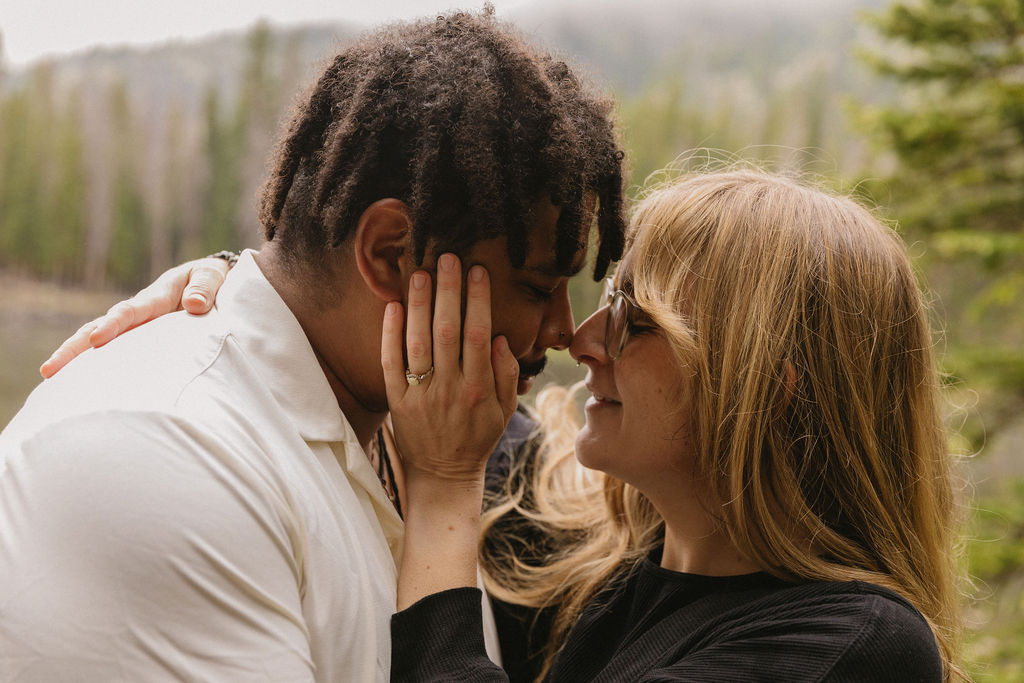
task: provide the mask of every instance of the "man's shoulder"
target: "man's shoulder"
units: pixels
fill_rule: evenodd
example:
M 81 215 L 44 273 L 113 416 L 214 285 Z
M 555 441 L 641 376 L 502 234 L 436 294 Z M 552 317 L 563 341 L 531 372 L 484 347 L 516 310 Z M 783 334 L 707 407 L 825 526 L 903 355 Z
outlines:
M 104 409 L 53 420 L 46 428 L 29 435 L 0 435 L 0 491 L 18 488 L 22 497 L 61 501 L 64 509 L 75 510 L 74 501 L 81 503 L 81 512 L 87 513 L 98 505 L 128 513 L 145 511 L 153 530 L 161 527 L 153 521 L 170 514 L 168 530 L 205 524 L 208 518 L 243 519 L 255 515 L 281 519 L 293 516 L 287 504 L 288 476 L 254 431 L 241 424 L 217 423 L 162 411 Z M 34 514 L 42 514 L 43 505 Z
M 183 392 L 205 374 L 224 364 L 232 364 L 231 353 L 224 353 L 230 345 L 230 334 L 215 316 L 193 317 L 180 313 L 162 317 L 125 334 L 103 347 L 85 352 L 53 377 L 43 382 L 30 394 L 22 408 L 4 431 L 18 434 L 18 438 L 24 439 L 63 419 L 89 414 L 101 422 L 104 411 L 144 411 L 150 416 L 163 412 L 179 412 L 190 408 L 180 403 Z
M 153 465 L 162 467 L 160 454 L 174 454 L 175 466 L 180 465 L 186 455 L 237 459 L 240 454 L 261 448 L 249 424 L 219 421 L 163 410 L 100 407 L 92 411 L 82 411 L 52 418 L 41 428 L 33 430 L 6 429 L 0 437 L 0 454 L 9 457 L 18 453 L 55 460 L 68 459 L 93 475 L 123 465 L 138 473 Z M 110 463 L 101 463 L 97 459 L 110 459 Z
M 235 646 L 254 656 L 292 662 L 308 675 L 307 634 L 301 622 L 302 558 L 291 550 L 303 527 L 280 488 L 208 425 L 168 413 L 104 410 L 56 420 L 46 429 L 4 451 L 7 467 L 0 472 L 0 496 L 6 512 L 1 516 L 0 599 L 12 621 L 33 644 L 24 654 L 37 670 L 58 670 L 61 657 L 76 660 L 97 679 L 119 678 L 126 663 L 149 672 L 154 651 L 195 675 L 206 667 L 235 666 L 216 657 Z M 0 628 L 0 642 L 14 653 L 24 646 L 3 638 L 11 632 Z M 181 657 L 181 643 L 191 643 L 196 661 Z M 59 605 L 67 618 L 52 620 L 53 605 Z M 293 671 L 284 678 L 299 679 Z

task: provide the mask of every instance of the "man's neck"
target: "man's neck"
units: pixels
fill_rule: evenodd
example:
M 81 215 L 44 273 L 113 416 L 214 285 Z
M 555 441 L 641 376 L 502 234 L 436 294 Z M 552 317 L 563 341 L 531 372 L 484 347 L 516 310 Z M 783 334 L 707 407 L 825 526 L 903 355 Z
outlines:
M 387 413 L 386 404 L 382 399 L 379 406 L 368 405 L 358 387 L 372 383 L 376 375 L 372 370 L 380 361 L 371 351 L 379 346 L 379 339 L 372 347 L 363 339 L 356 336 L 373 326 L 359 323 L 360 319 L 368 314 L 364 311 L 348 311 L 345 306 L 360 300 L 358 296 L 336 296 L 337 305 L 324 305 L 322 298 L 311 294 L 311 287 L 331 287 L 322 280 L 313 284 L 304 282 L 288 269 L 282 266 L 274 244 L 268 243 L 254 256 L 263 273 L 296 318 L 306 335 L 342 412 L 353 429 L 359 442 L 365 450 L 374 437 Z M 339 282 L 334 291 L 344 291 L 344 284 Z
M 387 411 L 376 411 L 362 404 L 348 388 L 337 372 L 334 371 L 321 354 L 317 351 L 317 358 L 332 390 L 336 397 L 339 407 L 354 431 L 359 442 L 366 451 L 387 415 Z

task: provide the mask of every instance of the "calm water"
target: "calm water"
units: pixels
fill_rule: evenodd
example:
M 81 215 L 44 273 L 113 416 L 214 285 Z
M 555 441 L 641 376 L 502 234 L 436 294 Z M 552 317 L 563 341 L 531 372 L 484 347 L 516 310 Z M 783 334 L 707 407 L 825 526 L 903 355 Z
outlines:
M 0 269 L 0 289 L 3 293 L 0 303 L 0 428 L 6 425 L 21 407 L 29 393 L 42 381 L 37 369 L 61 343 L 85 322 L 101 314 L 116 301 L 125 298 L 125 294 L 107 291 L 93 291 L 64 287 L 19 276 L 14 273 Z
M 80 325 L 95 316 L 33 311 L 0 311 L 0 349 L 4 350 L 0 356 L 0 426 L 5 426 L 20 408 L 28 394 L 42 381 L 37 369 L 61 342 L 77 329 Z

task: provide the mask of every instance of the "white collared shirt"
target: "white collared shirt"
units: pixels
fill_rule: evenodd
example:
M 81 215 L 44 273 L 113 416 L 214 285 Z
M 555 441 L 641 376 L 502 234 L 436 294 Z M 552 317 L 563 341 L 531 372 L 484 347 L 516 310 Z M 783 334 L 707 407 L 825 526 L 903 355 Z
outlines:
M 341 411 L 301 327 L 247 252 L 228 276 L 213 312 L 199 318 L 182 313 L 164 316 L 82 356 L 36 389 L 0 437 L 0 680 L 386 681 L 390 662 L 389 620 L 395 605 L 396 560 L 404 527 Z

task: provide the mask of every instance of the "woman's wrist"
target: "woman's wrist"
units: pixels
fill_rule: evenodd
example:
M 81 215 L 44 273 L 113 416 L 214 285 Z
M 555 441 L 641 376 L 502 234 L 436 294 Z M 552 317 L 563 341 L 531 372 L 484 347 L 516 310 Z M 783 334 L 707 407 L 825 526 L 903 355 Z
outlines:
M 399 575 L 397 608 L 401 610 L 428 595 L 453 588 L 477 586 L 476 561 L 483 490 L 483 481 L 456 484 L 428 477 L 406 483 L 405 536 L 401 571 Z

